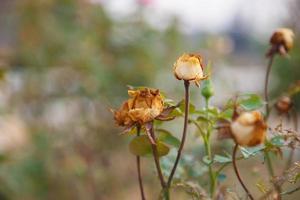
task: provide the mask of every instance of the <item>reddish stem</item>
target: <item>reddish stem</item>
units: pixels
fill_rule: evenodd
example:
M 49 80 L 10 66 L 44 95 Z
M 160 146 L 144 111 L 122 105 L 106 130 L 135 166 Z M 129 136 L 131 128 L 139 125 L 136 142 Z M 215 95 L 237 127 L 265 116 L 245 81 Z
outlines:
M 165 189 L 166 187 L 166 183 L 165 183 L 163 175 L 161 170 L 159 158 L 157 147 L 157 144 L 154 132 L 153 123 L 150 129 L 150 134 L 153 139 L 155 143 L 156 144 L 151 144 L 152 148 L 153 155 L 156 167 L 160 181 L 162 188 Z
M 172 180 L 176 170 L 177 166 L 179 162 L 184 145 L 186 137 L 188 123 L 189 107 L 189 88 L 190 82 L 188 81 L 184 81 L 185 91 L 185 109 L 184 124 L 182 137 L 180 146 L 178 150 L 177 156 L 173 167 L 168 180 L 167 186 L 170 187 Z
M 233 151 L 232 159 L 234 170 L 239 181 L 245 191 L 251 200 L 254 200 L 253 196 L 251 194 L 242 180 L 239 173 L 236 163 L 236 155 L 238 147 L 238 144 L 236 144 Z
M 139 186 L 141 195 L 141 199 L 144 200 L 146 200 L 144 191 L 143 187 L 143 183 L 141 173 L 141 167 L 140 160 L 140 156 L 136 156 L 136 162 L 137 166 L 138 178 Z M 139 126 L 137 126 L 137 136 L 141 135 L 140 134 L 140 131 L 141 127 Z

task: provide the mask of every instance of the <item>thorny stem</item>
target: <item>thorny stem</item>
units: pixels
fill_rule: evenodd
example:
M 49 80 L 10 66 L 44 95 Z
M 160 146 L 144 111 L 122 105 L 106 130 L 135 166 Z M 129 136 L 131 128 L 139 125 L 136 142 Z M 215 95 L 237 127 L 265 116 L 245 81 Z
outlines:
M 269 77 L 273 62 L 274 58 L 274 54 L 273 53 L 270 57 L 269 62 L 267 68 L 266 76 L 265 77 L 265 81 L 264 96 L 266 104 L 266 118 L 268 118 L 270 110 L 269 101 L 268 91 L 269 81 Z
M 267 70 L 265 78 L 265 83 L 264 94 L 266 105 L 266 110 L 265 119 L 267 120 L 269 116 L 270 112 L 269 98 L 268 93 L 269 79 L 270 73 L 272 66 L 275 54 L 273 52 L 271 55 L 270 53 L 269 62 L 267 68 Z M 274 177 L 274 170 L 272 164 L 272 163 L 269 152 L 265 151 L 265 157 L 268 169 L 269 175 L 272 177 Z M 276 189 L 279 194 L 280 192 L 280 187 L 278 187 L 275 183 L 274 186 Z
M 146 200 L 144 192 L 142 179 L 141 172 L 140 156 L 136 156 L 137 171 L 138 173 L 138 180 L 140 189 L 141 197 L 142 200 Z M 139 126 L 137 126 L 137 136 L 141 135 L 140 134 L 141 127 Z
M 152 149 L 153 155 L 158 175 L 160 180 L 161 186 L 164 192 L 164 196 L 166 200 L 169 200 L 169 191 L 163 176 L 162 171 L 160 165 L 159 157 L 158 155 L 157 144 L 154 132 L 153 123 L 150 129 L 150 134 L 153 139 L 155 143 L 150 145 L 152 146 Z
M 190 82 L 185 80 L 184 82 L 185 92 L 185 111 L 184 122 L 183 133 L 182 135 L 180 147 L 179 147 L 176 159 L 173 167 L 170 174 L 169 179 L 168 177 L 167 187 L 170 188 L 172 180 L 176 170 L 178 163 L 180 159 L 181 155 L 184 145 L 186 137 L 187 128 L 188 124 L 189 106 L 189 88 Z
M 236 163 L 236 155 L 238 147 L 238 144 L 236 144 L 233 151 L 232 159 L 234 170 L 239 181 L 245 191 L 250 199 L 253 200 L 255 199 L 253 197 L 245 185 L 240 176 Z

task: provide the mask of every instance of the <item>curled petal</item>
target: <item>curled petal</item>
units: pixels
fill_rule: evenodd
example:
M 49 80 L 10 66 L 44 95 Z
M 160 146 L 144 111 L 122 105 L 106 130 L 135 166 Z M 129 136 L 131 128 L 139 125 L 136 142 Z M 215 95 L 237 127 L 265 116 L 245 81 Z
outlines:
M 162 96 L 160 94 L 159 90 L 147 88 L 135 90 L 128 90 L 128 95 L 131 97 L 126 101 L 123 104 L 117 111 L 112 111 L 114 114 L 114 118 L 116 122 L 119 126 L 123 126 L 126 127 L 136 123 L 143 125 L 143 124 L 154 120 L 163 110 L 163 106 L 164 104 Z

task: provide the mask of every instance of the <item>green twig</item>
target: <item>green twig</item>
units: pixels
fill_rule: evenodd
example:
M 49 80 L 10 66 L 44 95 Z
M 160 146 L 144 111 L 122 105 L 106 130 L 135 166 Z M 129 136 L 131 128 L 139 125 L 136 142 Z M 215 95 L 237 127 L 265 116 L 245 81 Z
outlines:
M 289 195 L 299 190 L 300 190 L 300 186 L 297 187 L 291 190 L 280 193 L 282 195 Z

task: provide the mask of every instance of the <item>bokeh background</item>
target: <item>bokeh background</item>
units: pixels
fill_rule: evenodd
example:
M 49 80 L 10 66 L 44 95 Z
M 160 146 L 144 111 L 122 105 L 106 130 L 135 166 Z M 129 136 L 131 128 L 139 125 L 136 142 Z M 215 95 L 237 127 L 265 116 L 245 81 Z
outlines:
M 271 91 L 274 98 L 286 90 L 290 84 L 300 78 L 300 47 L 299 42 L 300 20 L 300 2 L 296 0 L 255 0 L 249 1 L 233 0 L 50 0 L 0 0 L 0 7 L 0 140 L 0 199 L 30 200 L 35 199 L 134 200 L 140 198 L 136 178 L 135 157 L 130 154 L 127 147 L 130 137 L 120 136 L 121 129 L 115 127 L 109 108 L 117 108 L 127 97 L 127 85 L 140 86 L 144 85 L 160 88 L 168 97 L 178 101 L 182 100 L 183 85 L 172 76 L 172 65 L 178 56 L 184 52 L 200 52 L 205 58 L 205 62 L 212 62 L 212 79 L 216 94 L 212 100 L 213 104 L 220 106 L 236 93 L 254 92 L 262 95 L 267 60 L 263 57 L 269 46 L 269 37 L 277 27 L 291 27 L 296 34 L 295 46 L 288 59 L 276 57 L 271 79 Z M 250 189 L 259 194 L 259 190 L 254 183 L 267 182 L 261 157 L 247 161 L 240 162 L 242 174 L 248 177 Z M 147 196 L 151 199 L 155 199 L 159 192 L 159 183 L 155 176 L 152 159 L 147 157 L 143 162 L 143 173 Z M 194 160 L 200 161 L 203 153 L 200 139 L 194 144 L 195 136 L 191 133 L 187 143 L 194 148 L 186 147 L 186 152 L 194 152 Z M 226 179 L 222 184 L 230 187 L 241 194 L 243 193 L 229 166 Z M 192 87 L 192 94 L 195 106 L 201 107 L 202 101 L 199 88 Z M 180 137 L 181 128 L 168 123 L 168 128 Z M 178 190 L 177 199 L 190 199 Z M 279 172 L 283 160 L 276 157 Z M 296 108 L 299 108 L 299 103 L 296 96 Z M 297 195 L 285 199 L 296 199 Z

